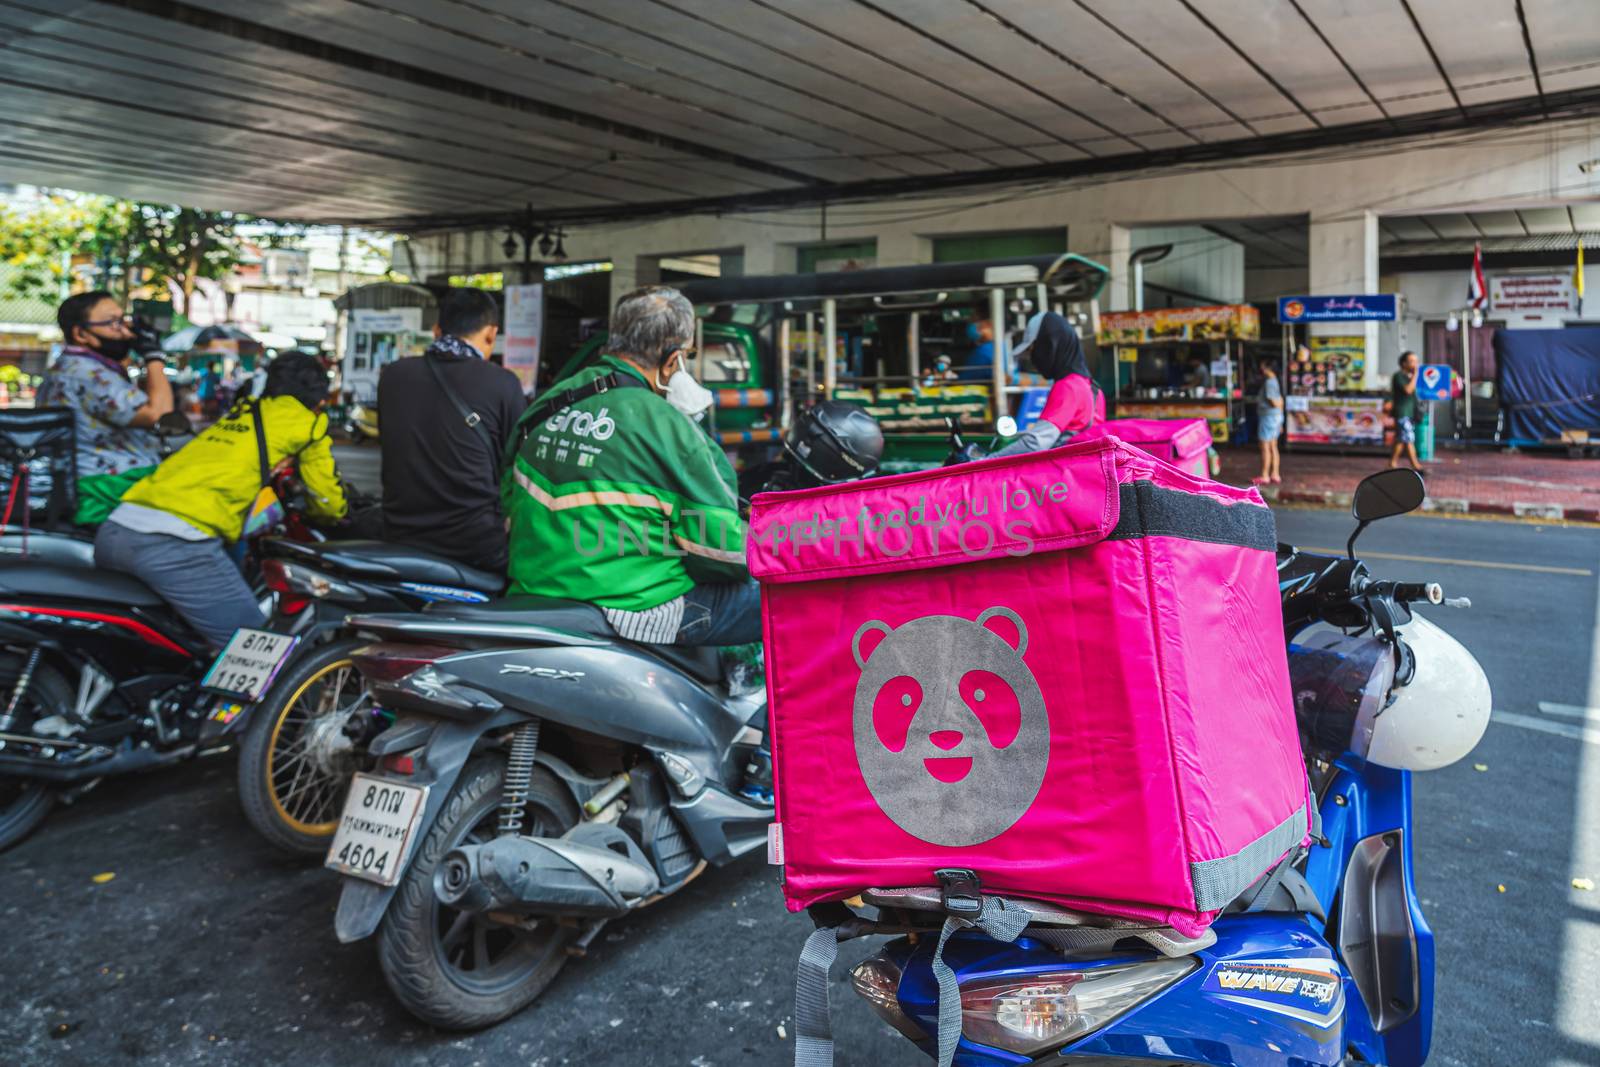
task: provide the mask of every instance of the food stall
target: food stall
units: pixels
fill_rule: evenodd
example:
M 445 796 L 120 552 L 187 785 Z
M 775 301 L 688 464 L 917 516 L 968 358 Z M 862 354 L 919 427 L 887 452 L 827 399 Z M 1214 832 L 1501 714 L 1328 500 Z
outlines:
M 1399 316 L 1400 298 L 1396 293 L 1280 297 L 1278 315 L 1283 327 L 1283 382 L 1286 441 L 1292 446 L 1320 446 L 1361 449 L 1384 447 L 1393 421 L 1384 411 L 1388 394 L 1368 391 L 1366 383 L 1368 354 L 1364 333 L 1309 336 L 1309 323 L 1357 323 L 1367 321 L 1393 321 Z M 1305 333 L 1297 337 L 1296 327 L 1302 327 Z
M 1116 417 L 1144 419 L 1205 419 L 1215 442 L 1226 443 L 1233 438 L 1235 416 L 1244 409 L 1236 403 L 1244 343 L 1260 338 L 1260 316 L 1256 308 L 1248 305 L 1220 305 L 1102 313 L 1097 338 L 1102 350 L 1115 349 L 1119 365 L 1113 402 Z
M 722 443 L 771 445 L 786 427 L 794 410 L 824 398 L 858 402 L 879 421 L 886 437 L 883 470 L 890 471 L 939 463 L 949 451 L 948 419 L 979 437 L 994 432 L 1002 416 L 1020 416 L 1024 403 L 1049 383 L 1016 369 L 1008 351 L 1031 314 L 1041 306 L 1091 320 L 1107 271 L 1101 264 L 1070 254 L 777 276 L 745 276 L 686 282 L 678 287 L 697 307 L 706 343 L 697 346 L 704 364 L 714 331 L 744 325 L 760 340 L 749 356 L 774 362 L 759 378 L 777 386 L 770 397 L 765 438 L 750 430 Z M 992 357 L 986 362 L 974 359 L 985 338 L 988 322 Z M 723 413 L 713 410 L 714 428 L 721 433 Z M 982 376 L 959 376 L 979 365 Z

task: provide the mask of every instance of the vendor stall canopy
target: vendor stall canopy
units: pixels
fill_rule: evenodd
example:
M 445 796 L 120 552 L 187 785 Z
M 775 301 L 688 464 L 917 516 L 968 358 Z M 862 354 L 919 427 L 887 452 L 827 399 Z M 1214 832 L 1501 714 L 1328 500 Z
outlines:
M 529 206 L 545 219 L 578 222 L 702 211 L 783 207 L 1224 162 L 1264 153 L 1345 149 L 1403 138 L 1593 114 L 1600 106 L 1600 19 L 1586 0 L 1064 0 L 102 0 L 0 0 L 0 179 L 318 221 L 359 222 L 414 231 L 486 223 Z

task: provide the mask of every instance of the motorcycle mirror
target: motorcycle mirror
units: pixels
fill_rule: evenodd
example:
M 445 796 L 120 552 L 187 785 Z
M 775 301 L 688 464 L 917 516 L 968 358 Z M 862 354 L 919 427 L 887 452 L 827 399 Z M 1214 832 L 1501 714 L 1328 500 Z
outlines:
M 1018 429 L 1016 421 L 1011 415 L 1005 415 L 996 420 L 995 426 L 995 430 L 998 435 L 1002 437 L 1010 437 L 1016 434 Z
M 1420 507 L 1426 496 L 1425 485 L 1420 475 L 1412 469 L 1396 468 L 1378 472 L 1363 479 L 1353 494 L 1352 511 L 1353 517 L 1363 524 L 1413 511 Z
M 1406 514 L 1420 507 L 1426 496 L 1426 489 L 1421 475 L 1413 469 L 1396 468 L 1378 472 L 1365 478 L 1356 488 L 1352 501 L 1352 515 L 1359 523 L 1347 542 L 1347 555 L 1353 559 L 1353 547 L 1356 540 L 1369 524 L 1380 519 Z

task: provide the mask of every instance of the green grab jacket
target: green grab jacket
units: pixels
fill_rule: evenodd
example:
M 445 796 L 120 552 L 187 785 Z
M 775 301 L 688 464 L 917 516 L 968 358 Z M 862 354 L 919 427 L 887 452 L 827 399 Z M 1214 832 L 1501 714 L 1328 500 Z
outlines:
M 575 599 L 618 610 L 643 611 L 671 601 L 697 584 L 748 580 L 744 525 L 739 515 L 735 474 L 726 456 L 701 428 L 649 388 L 614 388 L 579 401 L 532 427 L 503 475 L 501 493 L 509 530 L 510 593 Z M 612 356 L 606 357 L 549 388 L 552 393 L 574 388 L 615 370 L 644 382 L 638 371 Z

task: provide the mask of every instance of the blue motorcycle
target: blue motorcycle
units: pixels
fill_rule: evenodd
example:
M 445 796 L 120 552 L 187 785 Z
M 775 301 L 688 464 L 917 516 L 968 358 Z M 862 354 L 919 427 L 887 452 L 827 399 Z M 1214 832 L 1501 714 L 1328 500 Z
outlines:
M 1488 682 L 1472 654 L 1409 607 L 1414 602 L 1468 606 L 1466 601 L 1445 601 L 1438 585 L 1375 581 L 1354 554 L 1355 539 L 1369 522 L 1419 508 L 1425 491 L 1415 472 L 1392 470 L 1366 478 L 1354 495 L 1355 530 L 1346 557 L 1319 556 L 1279 546 L 1279 574 L 1292 685 L 1305 759 L 1321 817 L 1310 848 L 1280 864 L 1232 903 L 1198 942 L 1103 922 L 1047 904 L 1022 902 L 1028 925 L 1009 942 L 960 917 L 983 915 L 981 891 L 966 872 L 940 872 L 941 888 L 874 891 L 862 895 L 876 915 L 857 910 L 837 931 L 840 939 L 883 931 L 903 934 L 852 971 L 852 986 L 881 1018 L 940 1061 L 973 1067 L 1030 1064 L 1419 1065 L 1428 1057 L 1432 1023 L 1435 944 L 1413 888 L 1411 772 L 1450 764 L 1466 755 L 1483 735 L 1491 708 Z M 798 1062 L 825 1063 L 832 1050 L 812 996 L 797 1004 Z M 946 982 L 941 1026 L 940 973 Z

